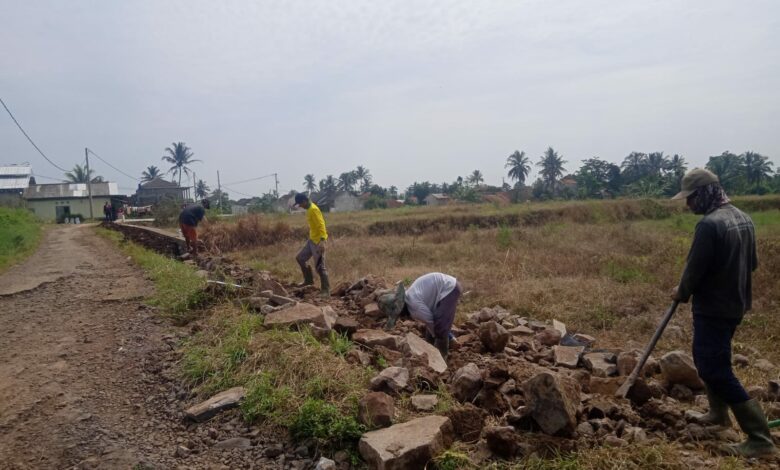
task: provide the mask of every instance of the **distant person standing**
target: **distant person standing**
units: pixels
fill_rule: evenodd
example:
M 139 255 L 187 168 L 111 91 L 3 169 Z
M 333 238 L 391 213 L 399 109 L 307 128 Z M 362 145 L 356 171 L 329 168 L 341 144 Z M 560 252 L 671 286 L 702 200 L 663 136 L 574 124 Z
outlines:
M 110 202 L 106 202 L 103 207 L 104 219 L 105 222 L 109 222 L 111 221 L 112 209 Z
M 306 243 L 296 257 L 296 259 L 302 271 L 304 279 L 304 285 L 313 285 L 313 275 L 311 267 L 307 264 L 309 260 L 313 258 L 316 271 L 320 277 L 321 285 L 321 295 L 324 297 L 330 296 L 330 289 L 328 273 L 325 263 L 325 254 L 328 236 L 323 216 L 318 206 L 309 200 L 308 195 L 301 193 L 295 194 L 295 206 L 298 206 L 306 210 L 306 217 L 309 228 L 309 237 Z
M 198 204 L 187 206 L 181 211 L 179 218 L 180 228 L 185 240 L 189 252 L 193 255 L 197 255 L 197 246 L 198 240 L 196 227 L 202 220 L 206 220 L 205 217 L 206 209 L 210 208 L 209 200 L 205 199 Z

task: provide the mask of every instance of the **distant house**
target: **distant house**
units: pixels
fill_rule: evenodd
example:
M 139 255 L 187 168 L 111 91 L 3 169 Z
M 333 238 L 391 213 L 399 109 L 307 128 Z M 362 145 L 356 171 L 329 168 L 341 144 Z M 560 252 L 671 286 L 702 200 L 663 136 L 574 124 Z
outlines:
M 451 203 L 451 198 L 447 195 L 439 193 L 433 193 L 428 195 L 425 199 L 425 204 L 431 206 L 435 206 L 446 205 Z
M 176 183 L 162 179 L 158 177 L 139 185 L 136 193 L 133 199 L 136 206 L 144 206 L 156 204 L 162 200 L 167 198 L 182 201 L 189 199 L 190 187 L 181 187 Z
M 79 214 L 85 218 L 90 216 L 90 210 L 87 183 L 59 183 L 57 184 L 36 184 L 30 185 L 25 189 L 23 196 L 29 209 L 34 212 L 36 216 L 44 220 L 60 222 L 72 215 Z M 106 202 L 110 202 L 113 196 L 119 196 L 117 183 L 109 182 L 91 183 L 92 199 L 92 214 L 97 218 L 103 217 L 103 207 Z
M 400 199 L 388 199 L 386 200 L 387 206 L 387 208 L 399 208 L 404 206 L 404 200 Z
M 29 186 L 31 175 L 31 166 L 27 164 L 18 165 L 0 166 L 0 205 L 13 206 L 19 206 L 23 204 L 22 196 L 25 190 Z
M 352 194 L 346 191 L 343 191 L 336 194 L 333 198 L 333 204 L 329 211 L 334 212 L 351 212 L 363 209 L 364 201 L 361 197 Z

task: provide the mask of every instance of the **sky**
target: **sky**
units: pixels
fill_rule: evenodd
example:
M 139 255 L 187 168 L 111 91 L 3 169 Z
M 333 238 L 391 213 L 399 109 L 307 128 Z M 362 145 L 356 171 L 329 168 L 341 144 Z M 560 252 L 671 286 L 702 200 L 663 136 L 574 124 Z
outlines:
M 549 145 L 563 156 L 568 172 L 576 171 L 583 159 L 597 157 L 619 164 L 631 151 L 681 153 L 692 166 L 703 166 L 711 154 L 756 150 L 780 165 L 780 39 L 780 3 L 776 0 L 637 0 L 385 1 L 295 0 L 278 1 L 68 0 L 0 0 L 0 96 L 38 146 L 58 165 L 68 169 L 84 161 L 85 146 L 122 171 L 138 178 L 149 164 L 167 169 L 160 157 L 172 142 L 184 141 L 201 161 L 192 165 L 197 177 L 216 189 L 217 173 L 230 196 L 259 195 L 273 188 L 273 177 L 236 185 L 239 181 L 277 173 L 280 192 L 303 189 L 304 174 L 313 173 L 317 180 L 365 165 L 378 185 L 405 188 L 414 181 L 449 182 L 479 169 L 488 184 L 501 185 L 506 157 L 516 150 L 525 151 L 534 164 Z M 5 112 L 0 108 L 0 164 L 31 162 L 35 174 L 59 179 L 63 175 L 36 152 Z M 95 171 L 131 193 L 138 182 L 91 158 Z

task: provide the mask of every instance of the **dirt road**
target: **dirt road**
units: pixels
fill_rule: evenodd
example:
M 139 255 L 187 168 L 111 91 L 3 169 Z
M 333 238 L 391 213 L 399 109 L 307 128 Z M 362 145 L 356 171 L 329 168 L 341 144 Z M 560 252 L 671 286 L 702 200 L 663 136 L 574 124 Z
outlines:
M 174 455 L 178 445 L 184 444 L 196 449 L 201 443 L 199 436 L 207 431 L 188 426 L 179 419 L 186 391 L 179 388 L 174 379 L 174 347 L 181 332 L 175 330 L 142 303 L 154 287 L 144 279 L 143 273 L 108 242 L 97 236 L 91 226 L 57 226 L 47 233 L 38 252 L 24 263 L 14 267 L 0 277 L 0 447 L 0 468 L 212 468 L 241 466 L 223 453 L 195 452 L 185 458 Z

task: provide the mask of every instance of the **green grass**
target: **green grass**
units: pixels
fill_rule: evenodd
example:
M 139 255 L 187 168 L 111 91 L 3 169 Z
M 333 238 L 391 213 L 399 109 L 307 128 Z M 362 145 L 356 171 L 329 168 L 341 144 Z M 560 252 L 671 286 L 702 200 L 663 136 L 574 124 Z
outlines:
M 42 232 L 42 225 L 30 212 L 24 209 L 13 209 L 0 207 L 0 272 L 33 253 L 41 240 Z
M 120 233 L 105 229 L 98 229 L 98 234 L 117 243 L 122 251 L 129 256 L 144 270 L 155 285 L 155 293 L 149 300 L 150 304 L 161 308 L 164 314 L 170 316 L 178 324 L 185 324 L 194 318 L 196 308 L 201 307 L 206 299 L 204 291 L 206 283 L 204 279 L 196 275 L 195 271 L 192 267 L 144 248 L 134 243 L 124 240 Z

